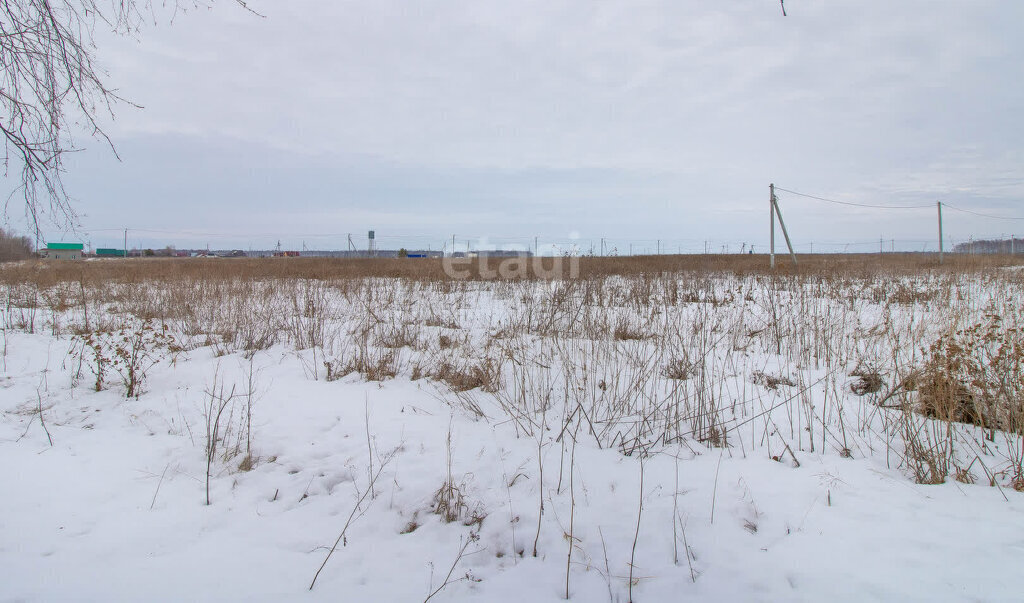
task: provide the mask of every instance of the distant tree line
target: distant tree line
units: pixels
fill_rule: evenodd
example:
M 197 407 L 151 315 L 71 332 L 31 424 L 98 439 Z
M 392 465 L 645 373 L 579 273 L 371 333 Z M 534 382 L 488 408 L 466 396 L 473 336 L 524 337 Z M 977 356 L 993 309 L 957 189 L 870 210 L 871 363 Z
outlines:
M 1024 253 L 1024 239 L 1018 239 L 1014 238 L 1011 243 L 1011 239 L 982 239 L 965 242 L 960 243 L 954 246 L 953 251 L 959 253 L 981 253 L 986 254 L 1009 253 Z
M 0 228 L 0 262 L 20 260 L 30 258 L 33 254 L 33 247 L 31 239 L 25 236 L 20 236 L 12 232 Z

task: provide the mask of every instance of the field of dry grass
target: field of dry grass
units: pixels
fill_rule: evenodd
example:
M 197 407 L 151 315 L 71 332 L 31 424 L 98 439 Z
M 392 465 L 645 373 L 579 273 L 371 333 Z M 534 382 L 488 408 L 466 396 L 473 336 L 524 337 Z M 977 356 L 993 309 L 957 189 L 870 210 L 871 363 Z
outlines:
M 976 484 L 1009 499 L 1024 487 L 1024 263 L 997 256 L 950 256 L 942 267 L 929 255 L 802 256 L 799 268 L 779 257 L 780 270 L 768 271 L 765 256 L 672 256 L 580 259 L 579 279 L 483 279 L 479 265 L 473 278 L 458 280 L 446 274 L 440 261 L 287 259 L 147 260 L 9 264 L 0 269 L 4 367 L 9 364 L 8 335 L 37 333 L 68 345 L 62 367 L 74 389 L 117 393 L 131 405 L 148 396 L 152 374 L 165 374 L 188 362 L 215 361 L 214 379 L 196 423 L 205 426 L 205 495 L 233 474 L 272 471 L 260 449 L 270 427 L 253 428 L 253 363 L 293 358 L 293 379 L 328 386 L 393 383 L 432 395 L 456 417 L 512 438 L 516 451 L 530 456 L 515 470 L 530 481 L 492 486 L 471 505 L 472 478 L 452 478 L 452 449 L 463 445 L 448 430 L 447 475 L 434 494 L 431 510 L 447 521 L 460 520 L 472 531 L 455 563 L 479 534 L 488 511 L 515 499 L 525 525 L 510 528 L 513 554 L 541 556 L 563 538 L 590 529 L 589 541 L 569 545 L 564 591 L 569 594 L 574 555 L 601 558 L 592 527 L 570 518 L 583 509 L 574 490 L 577 446 L 638 463 L 641 501 L 635 520 L 634 551 L 644 508 L 644 467 L 685 463 L 712 471 L 710 526 L 714 525 L 718 472 L 705 458 L 758 459 L 780 467 L 856 461 L 901 475 L 906 485 Z M 249 385 L 218 382 L 222 360 L 234 357 L 249 366 Z M 670 512 L 675 565 L 690 565 L 686 580 L 699 581 L 688 551 L 681 563 L 676 538 L 686 541 L 685 522 Z M 368 422 L 370 491 L 391 458 L 374 450 Z M 762 514 L 751 501 L 742 519 L 744 533 L 758 534 Z M 679 505 L 680 489 L 661 477 L 655 488 L 673 492 L 663 505 Z M 37 404 L 18 411 L 45 425 L 42 393 Z M 471 475 L 504 475 L 504 467 L 477 466 Z M 415 531 L 423 516 L 412 514 L 401 534 Z M 488 524 L 494 539 L 506 539 L 505 529 Z M 554 520 L 544 513 L 552 507 L 563 511 Z M 629 593 L 635 583 L 629 558 Z M 701 546 L 716 541 L 710 530 Z
M 1019 382 L 1018 300 L 1023 272 L 1012 268 L 1009 257 L 953 255 L 940 267 L 933 256 L 910 254 L 803 256 L 798 267 L 781 258 L 779 270 L 768 271 L 764 256 L 671 256 L 579 258 L 579 278 L 549 281 L 484 279 L 498 260 L 473 261 L 468 279 L 454 280 L 437 259 L 172 259 L 8 264 L 0 272 L 6 329 L 47 329 L 54 335 L 75 335 L 98 357 L 111 333 L 130 338 L 154 324 L 182 350 L 211 346 L 217 354 L 252 354 L 282 343 L 305 355 L 308 378 L 333 380 L 357 373 L 367 380 L 428 377 L 451 388 L 452 404 L 485 417 L 485 397 L 521 429 L 532 434 L 546 405 L 537 400 L 538 391 L 561 387 L 576 393 L 561 402 L 567 409 L 578 406 L 597 442 L 629 452 L 690 437 L 717 445 L 734 445 L 729 433 L 764 409 L 750 395 L 784 385 L 800 391 L 781 408 L 808 431 L 793 430 L 794 443 L 750 434 L 774 458 L 780 447 L 815 450 L 814 425 L 824 432 L 820 443 L 834 448 L 849 453 L 849 425 L 880 430 L 885 442 L 901 436 L 909 447 L 899 462 L 909 466 L 944 445 L 940 464 L 913 468 L 916 479 L 937 481 L 973 459 L 957 459 L 953 441 L 937 442 L 922 428 L 938 419 L 954 422 L 1021 432 Z M 851 394 L 879 396 L 870 420 L 843 418 L 842 400 Z M 814 389 L 841 407 L 798 410 Z M 752 423 L 767 433 L 779 433 L 768 414 Z M 1012 481 L 1024 485 L 1020 454 L 1015 454 Z
M 392 259 L 300 258 L 230 258 L 216 259 L 194 258 L 149 258 L 113 259 L 79 262 L 56 262 L 34 261 L 0 264 L 0 282 L 8 283 L 29 282 L 44 286 L 67 281 L 111 282 L 168 281 L 197 279 L 212 280 L 235 279 L 315 279 L 402 278 L 418 280 L 454 280 L 444 269 L 442 260 L 434 258 Z M 909 275 L 923 271 L 957 272 L 974 271 L 1024 264 L 1024 256 L 947 254 L 941 267 L 935 254 L 888 253 L 884 254 L 833 254 L 799 255 L 799 266 L 793 266 L 786 255 L 777 256 L 777 269 L 773 272 L 782 275 L 830 275 L 864 278 L 882 274 Z M 727 272 L 738 274 L 771 274 L 766 255 L 731 255 L 713 254 L 603 257 L 585 256 L 579 258 L 579 278 L 676 273 Z M 479 280 L 482 272 L 495 269 L 501 260 L 495 257 L 467 263 L 470 279 Z M 544 266 L 550 266 L 553 258 L 543 258 Z

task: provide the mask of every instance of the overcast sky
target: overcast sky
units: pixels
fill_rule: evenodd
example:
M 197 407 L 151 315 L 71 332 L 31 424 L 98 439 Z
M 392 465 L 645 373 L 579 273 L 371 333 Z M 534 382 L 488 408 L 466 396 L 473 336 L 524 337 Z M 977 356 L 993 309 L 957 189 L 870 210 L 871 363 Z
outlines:
M 118 244 L 127 226 L 131 245 L 236 247 L 345 248 L 345 232 L 363 247 L 367 229 L 376 229 L 382 247 L 441 245 L 455 234 L 460 242 L 578 242 L 586 249 L 606 237 L 615 245 L 696 251 L 753 244 L 761 252 L 768 242 L 768 184 L 842 201 L 884 205 L 951 204 L 971 211 L 1024 217 L 1024 36 L 1024 3 L 986 0 L 787 0 L 784 18 L 777 0 L 595 2 L 480 0 L 469 2 L 250 0 L 263 19 L 222 0 L 214 6 L 144 28 L 136 38 L 98 37 L 98 55 L 113 87 L 144 109 L 121 105 L 107 128 L 123 161 L 91 138 L 78 139 L 88 150 L 69 161 L 68 185 L 78 201 L 82 234 L 63 234 L 102 246 Z M 880 237 L 900 248 L 935 250 L 936 210 L 879 210 L 832 205 L 780 192 L 781 208 L 798 250 L 877 250 Z M 954 240 L 1024 233 L 1024 221 L 996 220 L 946 210 L 946 234 Z

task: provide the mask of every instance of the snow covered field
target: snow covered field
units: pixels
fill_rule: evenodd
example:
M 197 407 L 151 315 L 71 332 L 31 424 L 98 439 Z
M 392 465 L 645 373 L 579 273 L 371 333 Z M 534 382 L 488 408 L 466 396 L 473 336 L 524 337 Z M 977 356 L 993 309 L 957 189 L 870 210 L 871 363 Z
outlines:
M 671 274 L 546 282 L 250 279 L 212 279 L 4 284 L 0 435 L 0 600 L 533 601 L 577 601 L 758 600 L 1019 600 L 1024 592 L 1020 422 L 1022 273 L 995 270 L 901 276 Z M 956 393 L 948 412 L 923 406 L 941 368 Z M 967 393 L 980 420 L 961 423 Z

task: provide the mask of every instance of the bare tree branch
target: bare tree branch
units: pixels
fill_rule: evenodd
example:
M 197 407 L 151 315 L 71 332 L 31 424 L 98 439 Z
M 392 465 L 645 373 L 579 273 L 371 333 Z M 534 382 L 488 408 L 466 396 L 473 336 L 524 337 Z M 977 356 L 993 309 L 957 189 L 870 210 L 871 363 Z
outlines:
M 13 200 L 23 201 L 26 219 L 37 237 L 43 223 L 49 221 L 61 227 L 71 227 L 77 218 L 73 202 L 63 184 L 65 154 L 79 150 L 73 136 L 74 130 L 83 129 L 90 136 L 106 143 L 117 156 L 116 149 L 98 121 L 103 114 L 113 115 L 115 106 L 121 103 L 132 105 L 106 83 L 107 74 L 96 65 L 95 31 L 98 25 L 120 35 L 133 35 L 149 17 L 156 19 L 152 0 L 0 0 L 0 131 L 3 135 L 3 171 L 6 178 L 16 172 L 19 183 L 4 204 L 4 213 L 9 214 Z M 206 6 L 206 0 L 175 0 L 174 11 Z M 234 0 L 236 4 L 255 14 L 245 0 Z

